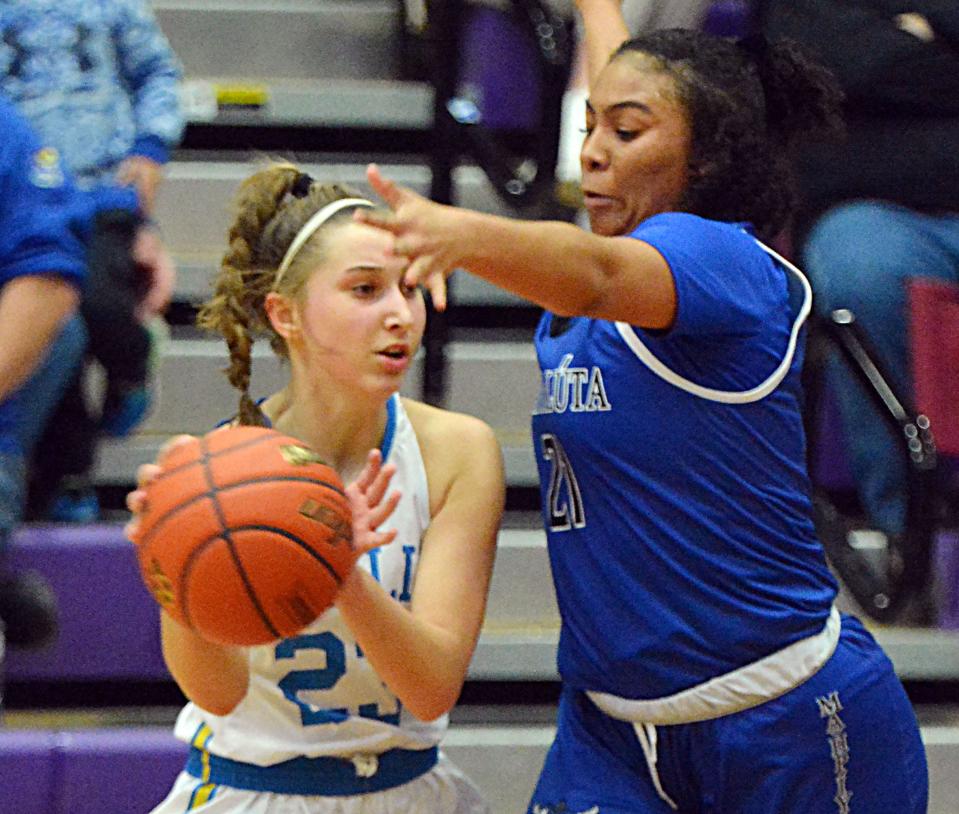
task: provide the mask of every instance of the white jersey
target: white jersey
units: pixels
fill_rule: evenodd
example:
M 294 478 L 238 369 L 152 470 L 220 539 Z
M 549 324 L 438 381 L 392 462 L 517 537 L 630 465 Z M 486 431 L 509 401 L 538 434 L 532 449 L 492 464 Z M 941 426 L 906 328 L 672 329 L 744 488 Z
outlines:
M 174 730 L 177 737 L 212 754 L 263 767 L 294 758 L 380 754 L 391 749 L 424 749 L 438 744 L 447 727 L 448 715 L 426 723 L 409 714 L 375 673 L 336 608 L 332 608 L 297 636 L 249 649 L 250 683 L 246 696 L 232 712 L 223 716 L 213 715 L 190 702 L 180 713 Z M 388 423 L 382 446 L 384 460 L 398 466 L 390 487 L 402 491 L 401 501 L 383 526 L 399 530 L 392 543 L 363 556 L 357 566 L 367 569 L 400 604 L 409 604 L 419 556 L 421 538 L 430 521 L 428 487 L 421 452 L 412 426 L 398 396 L 393 396 L 388 403 Z

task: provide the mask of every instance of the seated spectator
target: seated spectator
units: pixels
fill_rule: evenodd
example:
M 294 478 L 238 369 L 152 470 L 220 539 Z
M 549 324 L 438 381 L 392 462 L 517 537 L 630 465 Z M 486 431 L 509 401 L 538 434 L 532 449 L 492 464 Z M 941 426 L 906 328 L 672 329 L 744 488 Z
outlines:
M 27 459 L 82 355 L 87 342 L 85 328 L 76 313 L 85 272 L 85 249 L 97 211 L 114 209 L 133 193 L 123 190 L 84 193 L 76 190 L 55 149 L 41 146 L 28 124 L 8 102 L 0 100 L 0 231 L 5 236 L 0 246 L 0 655 L 5 641 L 12 647 L 35 647 L 49 641 L 56 632 L 56 602 L 45 582 L 36 574 L 11 573 L 4 560 L 12 533 L 22 519 Z M 144 229 L 135 237 L 135 247 L 148 284 L 143 306 L 152 313 L 163 309 L 168 298 L 173 264 L 156 234 Z
M 0 245 L 0 557 L 4 554 L 11 532 L 19 522 L 24 491 L 25 453 L 64 386 L 85 345 L 83 326 L 73 315 L 79 300 L 79 288 L 84 275 L 83 246 L 70 226 L 76 204 L 75 194 L 54 150 L 41 147 L 26 124 L 6 102 L 0 102 L 0 224 L 4 239 Z M 0 646 L 5 639 L 12 646 L 29 646 L 49 640 L 56 628 L 55 604 L 45 584 L 32 574 L 7 574 L 0 559 Z M 33 375 L 39 367 L 43 375 Z
M 768 37 L 788 36 L 807 48 L 837 76 L 846 94 L 847 138 L 841 142 L 819 142 L 806 149 L 798 169 L 803 201 L 793 240 L 816 291 L 816 306 L 821 314 L 848 307 L 869 335 L 900 391 L 910 394 L 906 293 L 910 277 L 931 277 L 959 282 L 959 69 L 959 4 L 925 0 L 761 0 L 758 4 L 759 27 Z M 856 378 L 834 364 L 828 380 L 838 400 L 859 497 L 871 526 L 890 534 L 902 533 L 906 522 L 906 474 L 902 443 L 882 419 Z
M 0 5 L 0 87 L 14 102 L 46 143 L 57 148 L 80 189 L 97 190 L 129 186 L 137 193 L 113 209 L 99 210 L 88 247 L 88 280 L 80 310 L 89 338 L 88 353 L 105 371 L 105 395 L 99 408 L 88 408 L 83 367 L 78 367 L 39 445 L 33 466 L 30 517 L 79 522 L 96 520 L 100 508 L 89 480 L 99 435 L 126 436 L 146 415 L 150 406 L 150 361 L 164 324 L 146 318 L 141 298 L 149 283 L 137 260 L 143 242 L 157 239 L 139 228 L 151 215 L 164 164 L 183 133 L 177 93 L 181 69 L 146 0 L 39 0 L 30 3 Z

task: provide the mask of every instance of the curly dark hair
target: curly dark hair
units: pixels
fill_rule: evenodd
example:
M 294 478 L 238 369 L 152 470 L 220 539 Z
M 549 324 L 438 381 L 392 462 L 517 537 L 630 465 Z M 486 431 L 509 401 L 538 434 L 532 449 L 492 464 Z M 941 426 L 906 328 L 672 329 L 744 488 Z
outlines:
M 637 52 L 652 58 L 662 71 L 672 78 L 689 117 L 691 136 L 688 185 L 680 209 L 709 219 L 751 222 L 760 236 L 773 237 L 785 226 L 795 203 L 791 166 L 793 147 L 804 135 L 841 131 L 841 90 L 829 71 L 808 58 L 795 43 L 783 39 L 771 44 L 759 35 L 737 41 L 684 29 L 666 29 L 647 33 L 623 43 L 610 59 Z

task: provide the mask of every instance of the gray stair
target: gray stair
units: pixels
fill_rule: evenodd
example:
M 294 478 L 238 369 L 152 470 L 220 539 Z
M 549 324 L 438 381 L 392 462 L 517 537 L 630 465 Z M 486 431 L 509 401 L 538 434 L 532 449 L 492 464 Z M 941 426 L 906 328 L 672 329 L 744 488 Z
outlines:
M 188 122 L 233 126 L 252 125 L 301 125 L 420 129 L 428 129 L 432 120 L 432 88 L 428 83 L 399 81 L 399 7 L 395 0 L 350 0 L 315 2 L 311 0 L 153 0 L 159 23 L 185 68 L 181 92 L 184 114 Z
M 156 219 L 162 230 L 165 241 L 178 264 L 177 300 L 199 303 L 209 295 L 211 283 L 226 243 L 226 234 L 231 222 L 230 202 L 240 182 L 259 166 L 252 161 L 177 161 L 169 163 L 157 200 Z M 456 167 L 453 173 L 454 199 L 457 204 L 476 210 L 510 215 L 510 210 L 497 196 L 482 170 L 472 165 Z M 365 164 L 332 158 L 322 163 L 304 163 L 303 168 L 319 181 L 346 183 L 366 195 L 373 195 L 365 181 Z M 456 274 L 454 301 L 464 304 L 514 305 L 522 301 L 469 275 Z M 421 164 L 382 164 L 383 171 L 390 178 L 423 194 L 429 194 L 430 168 Z
M 237 395 L 221 372 L 228 360 L 225 345 L 215 339 L 173 340 L 167 345 L 159 370 L 156 408 L 137 433 L 130 438 L 103 442 L 99 447 L 96 480 L 100 483 L 133 483 L 137 466 L 153 460 L 163 441 L 179 433 L 202 434 L 236 411 Z M 538 368 L 530 344 L 505 342 L 480 343 L 452 342 L 447 349 L 450 368 L 448 408 L 481 417 L 495 429 L 503 447 L 509 482 L 518 485 L 535 485 L 536 475 L 528 427 L 529 416 L 538 391 Z M 281 387 L 286 373 L 265 341 L 254 344 L 252 394 L 263 397 Z M 418 394 L 422 363 L 418 358 L 406 380 L 404 394 Z
M 559 618 L 552 585 L 544 532 L 538 528 L 509 528 L 509 514 L 506 528 L 501 530 L 483 633 L 470 669 L 470 678 L 486 680 L 549 680 L 557 677 L 555 662 L 559 625 Z M 891 659 L 899 676 L 905 680 L 922 681 L 955 680 L 959 675 L 959 631 L 870 625 L 871 631 Z M 538 514 L 525 518 L 528 523 L 538 522 Z M 850 611 L 839 598 L 840 611 Z
M 536 514 L 516 527 L 502 530 L 487 622 L 470 674 L 477 679 L 554 679 L 558 622 L 543 534 Z M 227 363 L 223 344 L 212 340 L 172 340 L 160 368 L 158 407 L 139 433 L 130 439 L 102 444 L 96 477 L 100 483 L 131 484 L 138 465 L 153 460 L 162 442 L 180 432 L 203 433 L 234 411 L 237 397 L 220 371 Z M 528 428 L 529 414 L 538 390 L 538 372 L 532 348 L 528 343 L 504 342 L 452 342 L 449 347 L 449 408 L 482 417 L 494 428 L 502 444 L 509 484 L 533 486 L 538 482 Z M 918 680 L 950 679 L 959 676 L 959 634 L 935 630 L 888 628 L 875 631 L 902 676 Z M 254 346 L 253 394 L 264 395 L 281 386 L 285 372 L 264 341 Z M 407 381 L 406 392 L 417 392 L 422 362 L 417 360 Z
M 392 0 L 193 0 L 153 0 L 152 4 L 162 29 L 184 65 L 186 79 L 213 77 L 254 80 L 341 78 L 390 79 L 397 75 L 399 5 Z

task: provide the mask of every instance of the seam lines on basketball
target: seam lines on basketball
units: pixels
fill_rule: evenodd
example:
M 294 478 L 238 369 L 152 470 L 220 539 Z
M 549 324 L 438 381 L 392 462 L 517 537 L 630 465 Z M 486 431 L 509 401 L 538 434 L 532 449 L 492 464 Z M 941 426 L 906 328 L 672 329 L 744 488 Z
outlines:
M 302 538 L 284 529 L 264 524 L 252 524 L 234 527 L 232 532 L 257 531 L 267 531 L 283 537 L 298 545 L 307 553 L 324 567 L 338 585 L 342 584 L 342 579 L 329 561 L 313 548 Z
M 252 524 L 237 527 L 232 531 L 241 532 L 254 530 L 274 533 L 287 539 L 304 549 L 308 554 L 319 562 L 330 574 L 338 586 L 342 584 L 342 579 L 330 563 L 302 539 L 280 528 L 266 525 Z M 187 558 L 181 571 L 181 583 L 187 582 L 197 560 L 206 550 L 209 546 L 219 540 L 227 542 L 225 537 L 221 534 L 214 534 L 195 546 Z M 187 606 L 186 595 L 182 592 L 182 583 L 180 595 L 184 597 L 183 608 L 184 617 L 189 624 L 189 616 Z M 276 632 L 276 637 L 280 639 L 280 634 Z
M 266 441 L 272 440 L 278 433 L 272 430 L 269 434 L 257 436 L 213 452 L 207 452 L 208 459 L 217 457 L 226 453 L 244 449 L 248 447 L 255 446 Z M 170 476 L 182 470 L 201 462 L 199 461 L 189 461 L 167 470 L 160 472 L 156 479 L 158 481 Z
M 260 603 L 236 550 L 228 525 L 219 502 L 210 464 L 211 457 L 206 438 L 201 438 L 201 461 L 210 492 L 210 498 L 221 527 L 221 537 L 226 544 L 251 603 L 269 632 L 276 638 L 282 638 L 279 632 L 274 626 Z M 189 624 L 188 600 L 187 594 L 183 592 L 181 587 L 181 595 L 184 599 L 183 606 L 184 617 Z
M 332 483 L 320 479 L 303 476 L 267 476 L 260 478 L 250 478 L 221 487 L 215 490 L 222 493 L 247 485 L 268 482 L 309 483 L 327 488 L 345 498 L 344 492 Z M 211 490 L 198 494 L 191 499 L 178 504 L 170 509 L 156 520 L 150 530 L 140 541 L 141 548 L 146 550 L 149 546 L 156 531 L 161 528 L 164 523 L 177 513 L 210 496 L 214 488 L 211 484 Z M 200 459 L 193 464 L 202 463 L 205 459 Z M 208 477 L 206 482 L 210 483 L 210 479 Z

